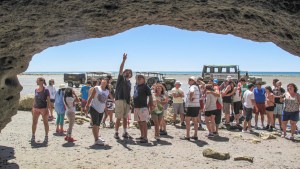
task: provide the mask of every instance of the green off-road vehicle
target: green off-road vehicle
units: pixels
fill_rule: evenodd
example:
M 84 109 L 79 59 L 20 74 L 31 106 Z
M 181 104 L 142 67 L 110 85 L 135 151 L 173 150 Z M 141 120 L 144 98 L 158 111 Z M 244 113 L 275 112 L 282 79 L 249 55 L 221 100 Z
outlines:
M 241 77 L 245 78 L 245 80 L 249 80 L 252 83 L 261 82 L 263 86 L 265 84 L 267 83 L 261 80 L 263 79 L 260 77 L 253 76 L 249 76 L 247 71 L 244 75 L 241 75 L 241 72 L 238 65 L 205 65 L 203 66 L 202 75 L 203 79 L 206 84 L 210 79 L 218 79 L 218 83 L 221 84 L 228 78 L 226 77 L 230 77 L 233 82 L 237 83 Z
M 166 90 L 168 90 L 168 91 L 172 89 L 175 85 L 176 79 L 172 78 L 168 78 L 167 79 L 166 74 L 164 74 L 157 72 L 136 72 L 136 76 L 141 75 L 143 75 L 145 78 L 147 84 L 150 88 L 153 84 L 158 83 L 165 83 L 166 85 Z

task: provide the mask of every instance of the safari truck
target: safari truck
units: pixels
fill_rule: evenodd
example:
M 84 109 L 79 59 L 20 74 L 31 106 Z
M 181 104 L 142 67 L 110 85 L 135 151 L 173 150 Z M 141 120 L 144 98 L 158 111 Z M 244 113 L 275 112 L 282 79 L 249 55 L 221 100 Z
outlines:
M 251 76 L 249 76 L 248 72 L 244 72 L 246 73 L 243 75 L 241 75 L 241 72 L 238 65 L 205 65 L 203 66 L 202 75 L 203 79 L 206 84 L 210 79 L 218 79 L 218 83 L 221 84 L 230 76 L 232 81 L 235 81 L 233 82 L 237 83 L 241 77 L 245 78 L 245 79 L 250 81 L 252 83 L 261 82 L 263 85 L 267 83 L 263 82 L 261 77 Z
M 145 80 L 148 86 L 151 87 L 152 87 L 153 84 L 158 83 L 162 83 L 162 82 L 166 84 L 166 90 L 171 90 L 175 85 L 176 79 L 172 78 L 168 78 L 167 79 L 166 74 L 164 74 L 157 72 L 136 72 L 136 76 L 141 75 L 143 75 L 145 78 Z
M 105 72 L 87 72 L 85 73 L 64 73 L 64 81 L 66 84 L 67 82 L 69 87 L 73 87 L 75 85 L 76 89 L 77 88 L 81 85 L 79 84 L 84 84 L 85 82 L 94 78 L 97 79 L 107 77 L 109 75 L 111 75 L 111 73 Z M 114 78 L 114 76 L 113 76 L 112 84 L 115 89 L 116 85 L 117 79 Z
M 84 73 L 64 73 L 64 82 L 68 84 L 69 87 L 73 87 L 75 84 L 76 89 L 77 88 L 81 85 L 79 84 L 84 84 L 86 80 L 86 74 Z
M 97 79 L 104 78 L 108 76 L 108 75 L 112 76 L 112 81 L 111 85 L 112 83 L 114 90 L 116 87 L 117 80 L 111 73 L 107 72 L 86 72 L 87 80 L 90 80 L 94 78 Z

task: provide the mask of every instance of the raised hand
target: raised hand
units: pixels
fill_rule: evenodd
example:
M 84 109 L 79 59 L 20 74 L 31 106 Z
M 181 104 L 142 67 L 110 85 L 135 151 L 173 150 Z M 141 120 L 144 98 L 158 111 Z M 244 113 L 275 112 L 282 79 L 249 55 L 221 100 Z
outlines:
M 123 55 L 123 60 L 124 62 L 127 58 L 127 54 L 125 52 Z

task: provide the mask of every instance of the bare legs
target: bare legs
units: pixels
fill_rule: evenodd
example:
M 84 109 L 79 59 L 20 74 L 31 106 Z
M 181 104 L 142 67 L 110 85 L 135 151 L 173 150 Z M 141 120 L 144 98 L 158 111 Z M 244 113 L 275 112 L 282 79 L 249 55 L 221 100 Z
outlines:
M 186 126 L 186 138 L 190 138 L 190 122 L 191 118 L 194 124 L 194 137 L 197 137 L 198 127 L 198 117 L 190 117 L 186 116 L 185 118 Z

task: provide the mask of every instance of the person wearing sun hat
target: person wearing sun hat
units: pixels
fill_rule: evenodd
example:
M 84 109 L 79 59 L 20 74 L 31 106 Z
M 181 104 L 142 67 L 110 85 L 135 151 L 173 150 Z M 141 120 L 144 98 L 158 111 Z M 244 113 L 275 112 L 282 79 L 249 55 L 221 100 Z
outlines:
M 145 82 L 145 77 L 142 75 L 138 75 L 136 79 L 136 85 L 134 89 L 133 102 L 134 100 L 134 118 L 138 123 L 141 134 L 140 138 L 139 136 L 140 142 L 141 143 L 148 143 L 147 132 L 148 128 L 147 127 L 147 122 L 148 122 L 150 118 L 149 113 L 149 109 L 147 108 L 153 105 L 153 100 L 151 90 L 147 85 Z M 148 107 L 147 101 L 148 97 L 149 99 L 149 105 Z
M 184 108 L 183 103 L 184 93 L 182 89 L 180 88 L 182 84 L 181 83 L 180 81 L 176 81 L 175 83 L 175 87 L 171 90 L 171 93 L 173 98 L 172 109 L 173 107 L 172 113 L 173 111 L 173 123 L 175 126 L 176 122 L 176 116 L 179 115 L 180 115 L 181 125 L 182 127 L 185 126 L 184 119 Z
M 198 122 L 197 124 L 198 117 L 197 119 L 200 109 L 200 101 L 199 103 L 201 93 L 199 87 L 196 82 L 198 82 L 197 81 L 196 77 L 192 76 L 188 79 L 188 84 L 190 85 L 188 93 L 186 99 L 186 103 L 187 111 L 185 120 L 186 124 L 186 134 L 182 139 L 186 140 L 190 140 L 190 138 L 197 140 L 198 140 L 197 131 L 198 133 Z M 191 118 L 194 124 L 194 136 L 192 137 L 190 137 L 190 122 Z

